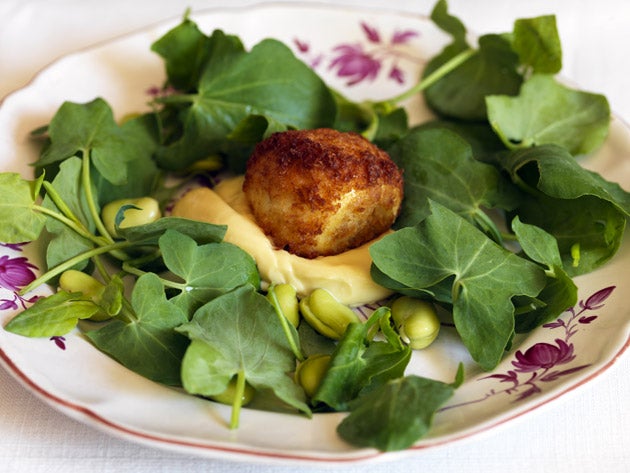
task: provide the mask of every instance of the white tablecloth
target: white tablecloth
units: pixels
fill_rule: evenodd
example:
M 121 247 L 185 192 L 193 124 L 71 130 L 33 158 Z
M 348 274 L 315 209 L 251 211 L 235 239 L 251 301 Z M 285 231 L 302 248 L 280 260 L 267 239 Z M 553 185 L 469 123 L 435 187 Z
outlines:
M 347 472 L 425 471 L 432 472 L 587 472 L 618 473 L 630 471 L 630 436 L 629 381 L 630 357 L 627 353 L 600 377 L 544 407 L 490 432 L 447 447 L 421 452 L 413 460 L 378 464 L 349 465 L 340 469 Z M 295 467 L 244 464 L 186 456 L 130 443 L 100 432 L 67 418 L 39 400 L 0 368 L 0 472 L 92 473 L 113 471 L 142 473 L 174 472 L 255 471 L 259 473 L 294 471 Z M 62 55 L 134 30 L 162 19 L 180 16 L 187 5 L 194 10 L 222 5 L 248 5 L 256 2 L 237 1 L 189 0 L 185 2 L 161 0 L 0 0 L 0 98 L 27 83 L 41 68 Z M 557 0 L 553 2 L 541 0 L 450 0 L 449 6 L 473 31 L 482 32 L 510 31 L 513 19 L 548 13 L 557 13 L 564 50 L 564 75 L 589 90 L 605 93 L 618 114 L 630 122 L 630 94 L 627 89 L 630 71 L 630 3 L 625 0 Z M 390 8 L 397 10 L 428 13 L 434 4 L 432 0 L 340 0 L 316 2 Z M 301 471 L 317 471 L 308 466 Z

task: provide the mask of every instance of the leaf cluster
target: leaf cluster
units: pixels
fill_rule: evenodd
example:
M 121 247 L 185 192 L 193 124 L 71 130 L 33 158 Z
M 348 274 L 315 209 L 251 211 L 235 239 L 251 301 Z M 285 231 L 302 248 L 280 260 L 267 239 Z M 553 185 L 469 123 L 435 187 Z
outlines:
M 605 97 L 563 86 L 553 75 L 561 70 L 561 48 L 553 15 L 515 21 L 513 32 L 481 36 L 475 49 L 469 44 L 464 24 L 448 12 L 445 0 L 438 1 L 430 18 L 453 39 L 427 66 L 423 81 L 431 82 L 424 90 L 424 98 L 438 116 L 437 120 L 414 127 L 387 148 L 390 154 L 405 173 L 405 198 L 395 227 L 400 230 L 371 246 L 374 280 L 400 293 L 433 300 L 452 310 L 457 330 L 474 359 L 487 371 L 495 367 L 516 332 L 526 332 L 554 318 L 576 302 L 577 291 L 571 277 L 593 271 L 614 256 L 620 245 L 630 210 L 630 193 L 579 165 L 578 157 L 596 150 L 607 136 L 610 111 Z M 458 57 L 464 60 L 434 81 L 431 76 Z

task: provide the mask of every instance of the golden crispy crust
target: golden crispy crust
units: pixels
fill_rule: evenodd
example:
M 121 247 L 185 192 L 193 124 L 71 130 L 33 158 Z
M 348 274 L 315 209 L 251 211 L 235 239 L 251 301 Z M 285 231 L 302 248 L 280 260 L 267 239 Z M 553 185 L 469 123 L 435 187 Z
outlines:
M 248 162 L 243 189 L 259 225 L 278 247 L 308 258 L 339 253 L 362 244 L 381 234 L 390 227 L 398 213 L 402 197 L 403 180 L 401 172 L 387 154 L 356 133 L 343 133 L 330 129 L 288 131 L 277 133 L 257 145 Z

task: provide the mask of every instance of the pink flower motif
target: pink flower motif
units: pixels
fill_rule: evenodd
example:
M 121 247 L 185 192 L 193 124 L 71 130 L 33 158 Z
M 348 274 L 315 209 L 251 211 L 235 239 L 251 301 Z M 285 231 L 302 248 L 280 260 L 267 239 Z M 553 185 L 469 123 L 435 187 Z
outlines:
M 305 53 L 309 52 L 310 48 L 310 44 L 305 41 L 302 41 L 298 39 L 294 39 L 294 43 L 297 49 L 300 53 Z
M 540 369 L 546 370 L 558 365 L 565 364 L 571 361 L 575 358 L 573 346 L 560 339 L 555 339 L 556 345 L 545 343 L 536 343 L 523 353 L 520 350 L 515 353 L 516 361 L 512 361 L 512 365 L 520 372 L 534 372 Z
M 23 251 L 23 246 L 29 243 L 27 242 L 24 242 L 20 243 L 0 243 L 0 246 L 11 249 L 15 251 Z
M 391 69 L 388 77 L 394 80 L 400 84 L 404 84 L 404 74 L 402 70 L 398 66 L 394 65 Z
M 380 35 L 377 29 L 371 26 L 364 22 L 361 22 L 361 27 L 366 35 L 366 36 L 368 40 L 369 41 L 373 43 L 380 43 L 381 39 L 380 40 Z
M 393 34 L 391 42 L 393 44 L 403 44 L 416 37 L 419 36 L 418 32 L 410 30 L 403 31 L 397 31 Z
M 29 262 L 25 257 L 10 258 L 7 254 L 0 257 L 0 287 L 13 291 L 17 291 L 22 287 L 32 282 L 36 277 L 32 269 L 37 269 L 37 267 Z
M 365 53 L 360 45 L 341 45 L 334 49 L 340 54 L 331 62 L 330 69 L 337 69 L 337 76 L 349 79 L 346 85 L 350 86 L 367 79 L 374 80 L 379 72 L 381 64 L 371 56 Z
M 65 337 L 61 336 L 54 336 L 49 339 L 54 342 L 56 346 L 62 350 L 65 350 L 66 348 L 65 341 Z

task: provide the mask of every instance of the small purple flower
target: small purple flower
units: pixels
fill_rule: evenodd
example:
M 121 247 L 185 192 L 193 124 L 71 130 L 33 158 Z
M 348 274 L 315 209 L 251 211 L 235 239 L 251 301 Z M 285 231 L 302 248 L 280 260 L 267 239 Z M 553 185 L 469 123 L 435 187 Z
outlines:
M 512 361 L 512 365 L 520 372 L 534 372 L 540 369 L 549 369 L 557 365 L 568 363 L 575 358 L 573 346 L 560 339 L 555 339 L 556 345 L 545 343 L 537 343 L 524 352 L 518 351 L 515 353 L 516 361 Z
M 32 282 L 36 277 L 32 269 L 37 269 L 37 267 L 29 262 L 25 257 L 10 258 L 7 254 L 0 257 L 0 287 L 13 291 L 17 291 L 22 287 Z
M 592 295 L 581 305 L 584 309 L 591 310 L 596 310 L 602 307 L 607 298 L 611 295 L 616 286 L 610 286 L 605 288 L 598 291 Z
M 346 45 L 339 45 L 335 50 L 340 54 L 331 62 L 330 69 L 337 68 L 337 76 L 349 79 L 346 85 L 350 86 L 367 79 L 374 80 L 379 72 L 381 64 L 371 56 L 365 53 L 360 45 Z

